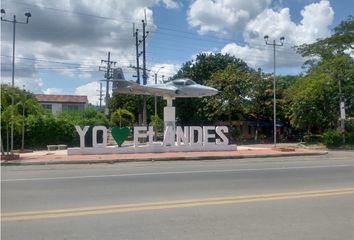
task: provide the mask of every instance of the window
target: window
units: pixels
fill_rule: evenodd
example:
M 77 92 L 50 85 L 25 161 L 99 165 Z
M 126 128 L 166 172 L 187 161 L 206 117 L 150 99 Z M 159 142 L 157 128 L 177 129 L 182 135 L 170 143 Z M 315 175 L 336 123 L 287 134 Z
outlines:
M 50 104 L 42 104 L 42 107 L 46 110 L 50 112 L 52 112 L 52 105 Z
M 184 81 L 174 81 L 173 84 L 179 86 L 183 86 L 184 85 Z
M 195 85 L 196 83 L 192 80 L 187 80 L 186 83 L 186 85 Z
M 84 105 L 82 104 L 62 104 L 62 110 L 63 112 L 68 111 L 83 111 L 84 109 Z

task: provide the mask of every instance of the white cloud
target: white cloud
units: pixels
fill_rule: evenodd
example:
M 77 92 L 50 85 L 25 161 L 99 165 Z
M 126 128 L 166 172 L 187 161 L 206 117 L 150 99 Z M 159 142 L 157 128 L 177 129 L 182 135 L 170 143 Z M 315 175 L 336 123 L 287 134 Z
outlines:
M 330 35 L 330 31 L 329 27 L 333 20 L 334 13 L 330 5 L 329 1 L 321 1 L 318 3 L 313 3 L 304 7 L 305 8 L 301 11 L 302 19 L 298 25 L 291 20 L 290 13 L 288 8 L 284 8 L 279 11 L 268 9 L 259 14 L 256 18 L 248 23 L 243 34 L 245 43 L 246 41 L 247 45 L 241 46 L 235 43 L 228 44 L 220 51 L 225 54 L 228 53 L 244 60 L 253 67 L 270 67 L 273 63 L 273 46 L 266 46 L 263 39 L 264 35 L 269 35 L 269 42 L 272 42 L 274 38 L 278 44 L 280 37 L 284 36 L 286 39 L 283 47 L 277 47 L 277 66 L 287 67 L 300 66 L 305 61 L 302 57 L 296 54 L 292 47 L 296 45 L 300 45 L 305 43 L 309 44 L 314 42 L 319 38 L 323 38 Z
M 82 78 L 94 81 L 93 74 L 97 74 L 98 67 L 101 59 L 105 59 L 109 50 L 111 54 L 111 59 L 121 66 L 127 66 L 135 62 L 135 52 L 134 39 L 132 35 L 132 23 L 136 22 L 139 27 L 146 14 L 148 24 L 146 29 L 150 31 L 155 28 L 153 16 L 152 7 L 158 4 L 160 0 L 112 0 L 104 4 L 99 0 L 78 0 L 74 1 L 68 0 L 56 1 L 28 0 L 24 3 L 4 0 L 7 13 L 6 18 L 11 18 L 13 12 L 18 13 L 18 20 L 24 20 L 21 13 L 27 11 L 29 7 L 33 16 L 29 19 L 29 24 L 19 27 L 16 32 L 16 57 L 22 57 L 34 59 L 22 59 L 16 66 L 16 79 L 24 78 L 28 82 L 34 81 L 40 83 L 39 72 L 45 71 L 47 75 L 60 73 L 63 77 Z M 4 23 L 1 28 L 1 54 L 12 55 L 12 25 Z M 2 81 L 7 81 L 6 65 L 11 65 L 11 58 L 7 59 L 1 58 L 1 68 Z M 38 83 L 29 90 L 41 93 L 44 89 Z M 171 8 L 175 1 L 167 1 Z M 21 75 L 21 69 L 24 73 L 25 67 L 28 73 Z
M 36 69 L 34 61 L 25 61 L 20 53 L 15 59 L 15 70 L 14 85 L 22 89 L 24 86 L 26 90 L 30 90 L 37 93 L 42 93 L 42 88 L 43 82 Z M 7 43 L 2 41 L 1 46 L 1 83 L 11 85 L 12 81 L 12 44 Z
M 270 6 L 272 0 L 254 0 L 250 1 L 240 0 L 196 0 L 191 5 L 188 11 L 187 16 L 188 22 L 191 26 L 199 29 L 199 32 L 203 34 L 208 32 L 225 33 L 229 31 L 234 32 L 242 32 L 247 23 L 265 9 Z
M 86 95 L 88 98 L 89 103 L 95 105 L 99 104 L 99 90 L 100 86 L 98 82 L 91 82 L 84 85 L 82 85 L 76 88 L 75 93 L 77 95 Z M 105 87 L 103 87 L 103 93 L 105 93 Z M 103 99 L 102 105 L 104 105 L 104 101 Z
M 158 70 L 157 77 L 157 81 L 158 83 L 162 83 L 162 80 L 166 81 L 167 80 L 171 77 L 175 75 L 180 68 L 181 67 L 180 64 L 156 64 L 151 67 L 151 73 L 148 80 L 148 84 L 153 84 L 155 83 L 155 79 L 154 75 Z
M 179 2 L 172 0 L 163 0 L 163 2 L 165 5 L 167 9 L 177 9 L 181 7 L 182 7 L 182 3 L 180 2 Z
M 48 88 L 42 92 L 44 92 L 44 94 L 57 94 L 61 95 L 59 94 L 64 94 L 64 93 L 63 89 L 59 88 Z

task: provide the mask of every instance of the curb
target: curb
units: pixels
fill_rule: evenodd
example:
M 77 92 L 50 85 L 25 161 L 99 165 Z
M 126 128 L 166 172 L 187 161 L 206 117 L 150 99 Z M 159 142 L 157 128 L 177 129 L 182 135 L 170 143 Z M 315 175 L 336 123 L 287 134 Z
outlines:
M 35 162 L 25 162 L 25 160 L 20 162 L 2 162 L 0 165 L 3 166 L 17 166 L 40 165 L 48 165 L 71 164 L 97 164 L 101 163 L 112 164 L 116 163 L 137 162 L 143 162 L 166 161 L 190 161 L 201 160 L 199 161 L 208 160 L 237 159 L 256 158 L 264 158 L 283 157 L 306 156 L 310 156 L 325 155 L 329 153 L 326 151 L 319 152 L 296 153 L 292 153 L 284 154 L 286 153 L 274 154 L 252 154 L 248 155 L 228 156 L 207 156 L 185 157 L 176 157 L 154 158 L 138 158 L 126 159 L 88 160 L 63 160 Z

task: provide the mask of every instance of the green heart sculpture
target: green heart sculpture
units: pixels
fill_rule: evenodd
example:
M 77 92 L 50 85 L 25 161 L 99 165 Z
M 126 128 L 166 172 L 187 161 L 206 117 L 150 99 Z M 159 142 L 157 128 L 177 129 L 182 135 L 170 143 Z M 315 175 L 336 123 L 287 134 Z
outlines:
M 130 133 L 130 129 L 127 127 L 119 128 L 121 127 L 113 127 L 111 131 L 111 133 L 112 135 L 119 147 L 121 147 L 121 146 L 123 143 L 128 137 Z

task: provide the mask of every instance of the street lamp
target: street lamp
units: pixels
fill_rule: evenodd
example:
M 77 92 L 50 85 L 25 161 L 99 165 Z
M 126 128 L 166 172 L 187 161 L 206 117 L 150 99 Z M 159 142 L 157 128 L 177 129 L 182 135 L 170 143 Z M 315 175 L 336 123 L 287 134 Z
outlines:
M 21 150 L 24 151 L 24 139 L 25 123 L 25 112 L 26 102 L 25 98 L 26 98 L 25 96 L 22 100 L 22 133 L 21 146 Z M 23 84 L 23 92 L 26 97 L 25 86 L 25 84 L 24 86 Z
M 269 36 L 267 35 L 264 36 L 265 44 L 268 45 L 272 45 L 273 47 L 274 68 L 273 71 L 273 120 L 274 124 L 273 128 L 274 136 L 274 148 L 276 148 L 276 59 L 275 50 L 276 46 L 283 46 L 285 38 L 283 37 L 280 38 L 280 44 L 276 43 L 274 39 L 272 44 L 268 42 Z
M 166 67 L 162 66 L 158 69 L 158 70 L 154 72 L 155 82 L 155 86 L 157 83 L 157 75 L 160 70 Z M 157 114 L 157 97 L 155 94 L 154 101 L 155 113 L 155 117 Z
M 13 20 L 5 19 L 4 17 L 6 13 L 5 9 L 1 9 L 1 21 L 13 23 L 13 45 L 12 64 L 12 80 L 11 84 L 12 88 L 14 87 L 14 83 L 15 67 L 15 39 L 16 25 L 17 23 L 22 24 L 28 24 L 29 22 L 29 18 L 31 17 L 31 13 L 29 12 L 27 12 L 25 13 L 26 21 L 17 21 L 16 19 L 16 15 L 13 15 Z M 13 154 L 13 137 L 14 125 L 12 121 L 11 126 L 11 154 Z M 12 95 L 12 103 L 11 101 L 12 107 L 14 104 L 14 98 Z M 12 115 L 13 117 L 13 113 L 12 111 Z

